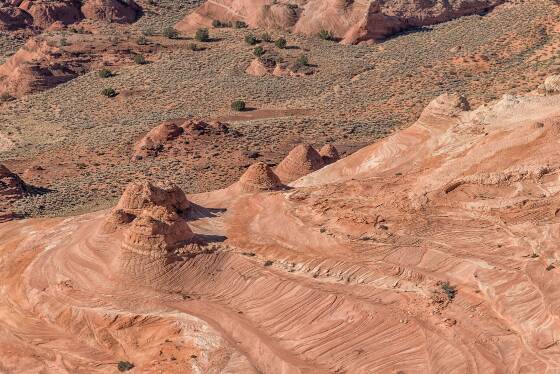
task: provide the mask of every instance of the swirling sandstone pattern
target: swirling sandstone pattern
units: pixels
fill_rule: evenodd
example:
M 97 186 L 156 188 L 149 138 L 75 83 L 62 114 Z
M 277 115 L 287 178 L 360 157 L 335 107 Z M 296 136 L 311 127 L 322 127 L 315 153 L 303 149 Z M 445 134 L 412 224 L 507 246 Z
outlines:
M 234 188 L 188 197 L 193 202 L 176 212 L 168 200 L 127 198 L 121 209 L 135 209 L 134 219 L 125 215 L 115 230 L 106 230 L 107 211 L 79 217 L 8 222 L 0 225 L 0 368 L 6 372 L 113 372 L 118 359 L 132 361 L 140 372 L 321 373 L 554 373 L 560 370 L 559 270 L 557 243 L 560 236 L 560 96 L 507 97 L 472 111 L 463 97 L 448 95 L 437 98 L 411 127 L 291 183 L 291 189 L 251 192 Z M 125 239 L 132 225 L 141 225 L 147 217 L 162 223 L 140 232 L 135 241 Z M 135 196 L 153 196 L 148 188 L 135 188 Z M 154 236 L 171 245 L 146 246 Z M 166 355 L 172 346 L 174 361 Z M 176 244 L 181 237 L 189 243 Z

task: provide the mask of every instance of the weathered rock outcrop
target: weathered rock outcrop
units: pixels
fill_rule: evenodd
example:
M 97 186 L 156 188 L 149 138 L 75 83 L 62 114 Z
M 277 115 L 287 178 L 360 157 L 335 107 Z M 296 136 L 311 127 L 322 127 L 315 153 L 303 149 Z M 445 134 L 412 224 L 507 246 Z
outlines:
M 320 149 L 319 153 L 321 156 L 326 166 L 327 165 L 333 163 L 339 160 L 340 158 L 338 151 L 334 145 L 330 144 L 326 144 Z
M 560 75 L 554 75 L 547 77 L 543 85 L 544 91 L 547 94 L 559 94 L 560 92 Z
M 275 172 L 283 183 L 288 183 L 319 169 L 325 165 L 321 156 L 311 145 L 305 144 L 300 144 L 293 149 L 280 163 L 276 168 Z
M 141 12 L 141 8 L 132 0 L 123 1 L 115 0 L 87 0 L 81 8 L 81 10 L 85 18 L 117 23 L 132 23 L 136 21 Z
M 458 17 L 485 12 L 506 1 L 504 0 L 438 0 L 434 1 L 416 0 L 412 1 L 394 0 L 379 0 L 368 2 L 337 0 L 311 0 L 278 2 L 273 0 L 218 0 L 206 2 L 194 12 L 187 16 L 175 26 L 180 32 L 191 33 L 198 28 L 211 26 L 213 20 L 228 21 L 242 20 L 254 27 L 277 29 L 310 35 L 318 34 L 322 29 L 331 32 L 333 36 L 348 44 L 373 40 L 381 40 L 406 29 L 434 24 L 451 20 Z
M 140 159 L 146 157 L 156 157 L 167 147 L 172 147 L 175 140 L 182 136 L 189 137 L 197 137 L 202 135 L 217 136 L 229 136 L 238 137 L 239 133 L 229 128 L 227 124 L 218 121 L 206 122 L 201 120 L 191 119 L 178 119 L 163 122 L 152 129 L 143 137 L 137 143 L 134 147 L 132 159 Z
M 9 31 L 20 29 L 32 26 L 33 22 L 33 17 L 26 12 L 22 10 L 12 6 L 2 6 L 0 9 L 0 30 Z
M 250 166 L 240 178 L 238 184 L 243 192 L 254 192 L 272 190 L 276 190 L 284 187 L 279 178 L 269 166 L 263 162 L 257 162 Z
M 0 165 L 0 200 L 11 200 L 23 197 L 27 193 L 29 189 L 28 187 L 19 176 L 11 172 L 8 168 L 1 164 Z
M 46 0 L 24 0 L 18 7 L 30 14 L 33 19 L 33 24 L 38 27 L 43 28 L 47 28 L 56 22 L 59 22 L 65 25 L 71 24 L 80 21 L 83 17 L 80 11 L 80 6 L 78 1 L 72 0 L 48 1 Z
M 8 93 L 14 96 L 20 96 L 31 93 L 48 89 L 77 77 L 79 75 L 80 69 L 73 65 L 65 63 L 64 53 L 61 49 L 46 41 L 33 38 L 31 39 L 1 66 L 0 64 L 0 93 Z
M 144 255 L 165 255 L 166 252 L 188 244 L 194 235 L 189 226 L 185 217 L 187 211 L 191 205 L 184 193 L 178 186 L 168 182 L 162 182 L 154 183 L 146 181 L 138 181 L 128 185 L 117 205 L 106 219 L 105 228 L 107 232 L 113 232 L 119 230 L 123 231 L 122 249 L 126 251 Z

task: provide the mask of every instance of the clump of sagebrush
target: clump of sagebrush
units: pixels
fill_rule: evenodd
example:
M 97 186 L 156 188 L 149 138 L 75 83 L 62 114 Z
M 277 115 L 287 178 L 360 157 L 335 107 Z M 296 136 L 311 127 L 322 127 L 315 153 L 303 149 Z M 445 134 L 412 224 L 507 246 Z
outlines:
M 135 367 L 134 364 L 131 363 L 127 361 L 119 361 L 117 365 L 117 369 L 121 372 L 127 371 L 132 369 Z
M 318 35 L 320 39 L 327 40 L 331 41 L 334 40 L 334 36 L 332 32 L 328 31 L 323 29 L 323 30 L 320 31 Z
M 10 94 L 11 93 L 5 92 L 0 95 L 0 102 L 7 102 L 15 100 L 15 97 Z
M 205 49 L 201 47 L 200 47 L 195 43 L 189 43 L 187 46 L 188 49 L 192 51 L 201 51 Z
M 258 43 L 258 42 L 257 38 L 253 35 L 247 35 L 245 38 L 245 42 L 250 45 L 254 45 Z
M 138 37 L 136 42 L 137 42 L 138 45 L 147 45 L 148 43 L 148 39 L 143 35 L 142 35 Z
M 231 22 L 224 22 L 219 20 L 215 20 L 212 22 L 212 26 L 215 28 L 223 28 L 232 27 L 232 26 Z
M 287 47 L 287 40 L 284 38 L 280 38 L 275 41 L 275 46 L 280 49 L 283 49 Z
M 236 100 L 232 102 L 231 105 L 232 110 L 239 111 L 244 111 L 246 108 L 246 103 L 242 100 Z
M 163 35 L 169 39 L 177 39 L 179 35 L 178 31 L 176 30 L 172 27 L 166 27 L 163 31 Z
M 108 78 L 113 76 L 113 72 L 105 67 L 98 72 L 98 76 L 101 78 Z
M 145 58 L 143 54 L 137 54 L 135 55 L 134 55 L 133 59 L 135 63 L 140 65 L 147 64 L 147 60 Z
M 265 42 L 269 43 L 273 41 L 271 35 L 267 32 L 266 32 L 261 35 L 261 39 L 264 43 Z
M 457 291 L 455 286 L 450 285 L 450 283 L 446 281 L 446 282 L 441 283 L 441 288 L 446 295 L 450 301 L 454 299 L 457 293 Z
M 209 32 L 207 28 L 201 28 L 196 31 L 194 38 L 198 41 L 202 42 L 206 42 L 210 40 Z
M 104 88 L 101 92 L 102 95 L 111 98 L 117 96 L 117 91 L 111 87 L 106 87 L 108 88 Z
M 309 66 L 309 60 L 307 56 L 306 55 L 302 55 L 298 57 L 296 61 L 296 64 L 302 66 Z
M 265 52 L 264 48 L 260 46 L 256 46 L 258 47 L 254 48 L 253 53 L 256 57 L 261 57 Z
M 243 28 L 247 28 L 249 26 L 243 21 L 235 21 L 234 26 L 235 28 L 239 29 Z

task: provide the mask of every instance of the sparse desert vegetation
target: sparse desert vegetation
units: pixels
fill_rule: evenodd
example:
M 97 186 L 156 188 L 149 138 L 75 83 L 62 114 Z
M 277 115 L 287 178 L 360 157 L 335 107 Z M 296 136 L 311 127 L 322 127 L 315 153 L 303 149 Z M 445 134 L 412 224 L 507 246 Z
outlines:
M 490 17 L 471 16 L 401 35 L 377 45 L 342 45 L 335 43 L 317 43 L 317 39 L 289 34 L 289 48 L 279 49 L 268 43 L 284 39 L 284 34 L 269 31 L 230 27 L 212 28 L 212 37 L 217 41 L 193 43 L 194 33 L 183 40 L 154 36 L 157 47 L 165 52 L 165 59 L 150 55 L 150 64 L 140 66 L 106 67 L 117 74 L 110 78 L 111 86 L 121 94 L 109 102 L 99 94 L 106 86 L 96 73 L 83 75 L 51 90 L 27 97 L 24 105 L 18 101 L 3 102 L 0 117 L 4 127 L 0 132 L 14 139 L 14 146 L 0 154 L 2 159 L 11 161 L 9 166 L 21 173 L 39 161 L 49 172 L 34 173 L 32 181 L 48 186 L 54 192 L 18 201 L 18 208 L 27 215 L 62 214 L 111 206 L 126 183 L 139 175 L 152 174 L 170 178 L 190 192 L 226 186 L 238 177 L 249 160 L 242 155 L 247 150 L 259 151 L 262 160 L 274 164 L 296 143 L 302 141 L 321 142 L 332 141 L 347 153 L 413 122 L 431 99 L 444 92 L 458 92 L 466 95 L 474 106 L 501 97 L 504 93 L 519 94 L 535 89 L 546 76 L 559 71 L 558 34 L 552 30 L 550 2 L 540 1 L 498 9 Z M 186 116 L 207 119 L 221 118 L 245 135 L 235 144 L 202 152 L 193 143 L 192 153 L 181 159 L 168 157 L 129 164 L 132 141 L 162 121 Z M 258 35 L 264 49 L 273 49 L 259 58 L 292 64 L 304 54 L 314 66 L 314 74 L 303 77 L 249 77 L 244 71 L 254 57 L 255 46 L 247 45 L 244 40 L 247 35 Z M 147 29 L 162 30 L 182 18 L 184 11 L 176 7 L 162 19 L 148 14 L 129 27 L 140 35 Z M 243 96 L 256 108 L 249 119 L 231 117 L 229 103 Z M 296 116 L 259 117 L 259 109 L 296 110 Z M 227 166 L 223 163 L 232 153 L 240 155 L 237 167 Z M 70 166 L 82 162 L 87 166 L 79 170 Z M 147 7 L 155 11 L 167 3 Z M 201 32 L 202 39 L 210 38 L 209 33 Z M 55 115 L 44 115 L 55 107 Z M 89 36 L 75 33 L 73 38 Z

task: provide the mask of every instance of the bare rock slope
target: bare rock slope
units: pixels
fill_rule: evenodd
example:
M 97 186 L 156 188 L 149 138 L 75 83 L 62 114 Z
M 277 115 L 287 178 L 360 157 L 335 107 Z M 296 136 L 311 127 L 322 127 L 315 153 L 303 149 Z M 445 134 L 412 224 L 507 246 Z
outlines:
M 200 27 L 209 27 L 214 20 L 223 21 L 234 21 L 241 20 L 253 27 L 277 29 L 312 35 L 316 35 L 322 30 L 330 32 L 335 37 L 346 43 L 352 43 L 384 39 L 400 31 L 415 27 L 430 25 L 451 20 L 462 16 L 483 13 L 504 2 L 504 0 L 438 0 L 434 1 L 416 0 L 412 1 L 394 0 L 358 1 L 334 0 L 275 1 L 271 0 L 209 0 L 194 12 L 187 16 L 175 26 L 181 32 L 190 33 Z
M 303 145 L 289 159 L 296 160 L 276 169 L 292 171 L 288 179 L 297 178 L 296 172 L 313 171 L 279 189 L 274 173 L 264 165 L 253 166 L 240 181 L 245 188 L 236 187 L 187 197 L 173 185 L 143 182 L 132 183 L 115 209 L 71 218 L 16 221 L 0 224 L 0 366 L 6 371 L 107 373 L 115 370 L 118 361 L 131 361 L 139 372 L 326 373 L 556 373 L 560 368 L 558 289 L 560 266 L 557 245 L 560 229 L 560 95 L 508 96 L 473 110 L 462 96 L 450 94 L 434 99 L 415 124 L 326 167 L 319 153 Z

